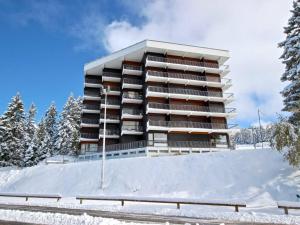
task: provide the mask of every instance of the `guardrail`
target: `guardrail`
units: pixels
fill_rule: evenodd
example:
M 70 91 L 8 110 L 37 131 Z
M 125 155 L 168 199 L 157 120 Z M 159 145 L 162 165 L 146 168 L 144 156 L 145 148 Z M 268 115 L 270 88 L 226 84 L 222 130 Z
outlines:
M 103 72 L 102 76 L 114 77 L 119 78 L 121 77 L 121 73 L 111 72 L 106 71 L 104 72 Z
M 12 197 L 21 198 L 25 198 L 25 201 L 28 201 L 30 197 L 31 198 L 35 198 L 52 199 L 57 199 L 58 202 L 62 197 L 62 196 L 55 194 L 46 195 L 42 194 L 29 194 L 13 193 L 0 193 L 0 197 Z
M 141 85 L 142 83 L 142 81 L 138 79 L 126 78 L 124 78 L 123 81 L 123 83 L 130 84 L 134 84 Z
M 300 202 L 292 202 L 280 201 L 282 202 L 277 202 L 278 208 L 283 209 L 284 209 L 284 212 L 287 216 L 288 214 L 288 209 L 294 209 L 299 210 L 300 208 Z
M 90 200 L 111 201 L 117 201 L 121 202 L 121 205 L 124 206 L 125 202 L 136 202 L 151 203 L 172 204 L 176 204 L 178 210 L 179 208 L 180 210 L 180 205 L 198 205 L 217 206 L 223 206 L 234 207 L 235 211 L 235 212 L 239 212 L 239 207 L 246 207 L 246 203 L 242 202 L 234 201 L 207 201 L 195 199 L 188 199 L 172 198 L 174 199 L 169 198 L 165 198 L 143 197 L 138 197 L 106 196 L 77 196 L 76 199 L 80 201 L 80 204 L 82 204 L 84 199 L 85 200 Z

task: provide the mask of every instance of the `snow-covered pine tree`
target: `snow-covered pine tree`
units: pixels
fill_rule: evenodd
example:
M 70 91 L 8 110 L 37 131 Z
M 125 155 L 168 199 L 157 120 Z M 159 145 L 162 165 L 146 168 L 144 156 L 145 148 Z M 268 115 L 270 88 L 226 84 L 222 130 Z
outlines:
M 43 146 L 47 149 L 47 157 L 52 156 L 55 154 L 56 150 L 56 142 L 58 137 L 57 120 L 57 112 L 56 107 L 54 103 L 51 103 L 51 104 L 47 111 L 46 110 L 45 116 L 43 120 L 45 130 L 45 134 Z
M 57 147 L 59 150 L 60 154 L 67 155 L 74 155 L 78 154 L 79 149 L 80 127 L 81 116 L 82 104 L 82 100 L 81 98 L 75 99 L 71 93 L 61 113 L 59 121 L 58 130 L 58 134 Z
M 25 152 L 25 126 L 26 122 L 24 110 L 24 106 L 19 93 L 13 97 L 11 103 L 9 103 L 7 110 L 3 115 L 1 121 L 2 133 L 1 152 L 5 152 L 6 162 L 8 164 L 19 166 L 23 166 L 23 159 Z
M 31 105 L 28 112 L 26 120 L 26 124 L 25 141 L 25 152 L 23 162 L 24 160 L 24 166 L 33 166 L 35 163 L 35 157 L 34 159 L 35 154 L 33 146 L 33 140 L 36 130 L 35 119 L 36 111 L 36 106 L 33 104 L 31 104 Z
M 2 117 L 0 117 L 0 167 L 8 166 L 11 165 L 9 161 L 9 150 L 6 144 L 6 142 L 4 142 L 6 134 L 6 129 L 4 125 Z
M 282 92 L 284 99 L 284 106 L 283 111 L 287 111 L 292 113 L 289 119 L 293 124 L 299 127 L 300 123 L 300 0 L 295 0 L 293 3 L 293 8 L 291 11 L 292 15 L 288 22 L 288 26 L 284 28 L 284 33 L 286 34 L 286 38 L 283 42 L 279 43 L 279 47 L 283 48 L 283 53 L 281 57 L 283 64 L 285 64 L 285 71 L 282 76 L 281 79 L 283 82 L 288 81 L 289 83 Z

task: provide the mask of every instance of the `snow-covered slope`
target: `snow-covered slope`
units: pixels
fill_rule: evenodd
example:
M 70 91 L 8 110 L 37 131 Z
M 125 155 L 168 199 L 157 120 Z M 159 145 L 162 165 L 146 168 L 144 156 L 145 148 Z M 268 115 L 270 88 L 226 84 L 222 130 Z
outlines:
M 300 172 L 292 168 L 285 162 L 280 154 L 272 150 L 237 150 L 237 151 L 180 156 L 149 158 L 137 158 L 108 160 L 106 164 L 106 183 L 105 194 L 116 195 L 132 195 L 178 197 L 187 197 L 209 199 L 234 199 L 245 200 L 253 206 L 274 204 L 274 200 L 296 201 L 295 195 L 300 192 Z M 101 161 L 92 161 L 88 162 L 72 163 L 61 165 L 41 165 L 20 170 L 16 169 L 0 169 L 0 192 L 51 193 L 60 193 L 64 196 L 72 196 L 86 194 L 101 194 L 100 185 Z

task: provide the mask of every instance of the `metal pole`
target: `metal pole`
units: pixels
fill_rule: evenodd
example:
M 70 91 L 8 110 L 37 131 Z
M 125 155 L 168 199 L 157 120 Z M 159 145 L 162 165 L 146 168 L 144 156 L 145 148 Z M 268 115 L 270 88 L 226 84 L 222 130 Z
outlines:
M 256 149 L 256 144 L 255 140 L 254 133 L 253 129 L 255 128 L 251 127 L 252 135 L 252 142 L 253 140 L 254 149 Z
M 262 129 L 260 115 L 259 107 L 258 109 L 258 117 L 259 121 L 260 133 L 262 145 L 262 150 L 263 148 L 263 142 Z
M 103 138 L 102 155 L 102 163 L 101 180 L 101 189 L 104 190 L 104 174 L 105 164 L 104 166 L 105 162 L 105 149 L 106 133 L 106 116 L 107 100 L 107 91 L 108 90 L 104 89 L 105 100 L 104 113 L 104 121 Z

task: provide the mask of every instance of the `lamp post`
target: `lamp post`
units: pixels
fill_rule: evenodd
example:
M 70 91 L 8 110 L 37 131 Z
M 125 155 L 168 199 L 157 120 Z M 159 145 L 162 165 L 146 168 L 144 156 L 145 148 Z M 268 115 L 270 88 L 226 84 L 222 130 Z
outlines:
M 101 180 L 101 189 L 104 190 L 104 177 L 105 161 L 106 156 L 105 152 L 105 148 L 106 134 L 106 117 L 107 101 L 107 94 L 110 90 L 110 86 L 107 86 L 107 89 L 103 88 L 103 92 L 105 99 L 104 104 L 104 123 L 103 134 L 103 138 L 102 155 L 102 163 Z

